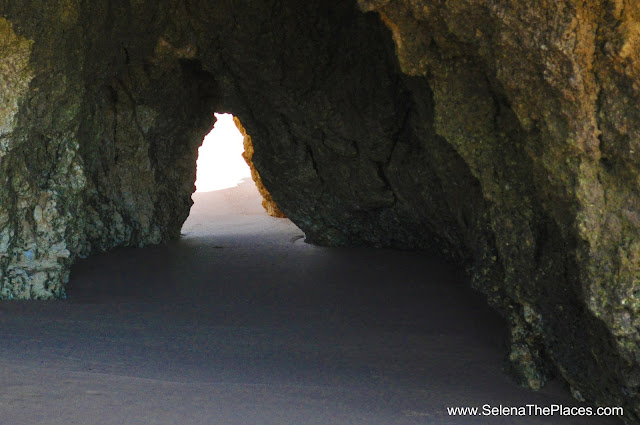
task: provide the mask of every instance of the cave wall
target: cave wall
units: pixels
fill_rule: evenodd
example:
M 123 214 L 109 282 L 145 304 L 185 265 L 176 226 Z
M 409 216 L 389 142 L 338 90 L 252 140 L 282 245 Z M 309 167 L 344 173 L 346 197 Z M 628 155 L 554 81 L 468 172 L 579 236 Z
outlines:
M 434 93 L 436 132 L 447 140 L 464 159 L 482 186 L 483 195 L 490 203 L 491 228 L 504 278 L 500 285 L 510 305 L 506 311 L 512 325 L 511 361 L 514 371 L 535 388 L 554 372 L 568 380 L 576 397 L 624 405 L 632 417 L 638 412 L 640 303 L 639 258 L 638 123 L 640 31 L 640 7 L 633 1 L 578 2 L 572 1 L 511 2 L 507 1 L 360 1 L 362 10 L 376 10 L 392 32 L 403 73 L 427 77 Z M 478 284 L 486 293 L 497 282 Z
M 640 252 L 638 186 L 638 90 L 639 8 L 632 2 L 465 0 L 364 0 L 349 2 L 310 1 L 104 0 L 98 1 L 0 0 L 0 285 L 0 298 L 61 298 L 73 259 L 120 246 L 144 246 L 177 237 L 191 205 L 198 145 L 214 123 L 213 112 L 231 112 L 239 118 L 254 143 L 253 163 L 279 208 L 304 231 L 308 241 L 326 245 L 369 245 L 439 252 L 467 267 L 473 283 L 508 320 L 511 331 L 507 368 L 520 383 L 535 389 L 556 374 L 567 381 L 576 397 L 604 404 L 625 406 L 629 420 L 635 420 L 640 409 L 638 256 Z
M 177 7 L 173 3 L 83 2 L 70 0 L 62 3 L 46 1 L 0 3 L 0 84 L 5 105 L 0 136 L 0 174 L 4 180 L 0 192 L 0 297 L 29 299 L 62 297 L 72 259 L 119 246 L 141 246 L 177 236 L 191 204 L 197 147 L 213 124 L 211 94 L 197 64 L 190 60 L 192 53 L 188 44 L 177 50 L 163 36 L 171 37 L 176 31 L 166 13 Z

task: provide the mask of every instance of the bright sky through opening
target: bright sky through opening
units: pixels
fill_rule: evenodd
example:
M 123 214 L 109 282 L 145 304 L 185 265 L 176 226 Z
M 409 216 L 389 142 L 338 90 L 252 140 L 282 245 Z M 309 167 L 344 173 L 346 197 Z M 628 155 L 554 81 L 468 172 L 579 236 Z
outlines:
M 196 192 L 206 192 L 219 190 L 237 186 L 243 179 L 250 178 L 250 169 L 240 154 L 244 152 L 243 143 L 243 137 L 235 125 L 232 114 L 215 114 L 217 121 L 212 131 L 206 136 L 202 145 L 199 149 L 197 164 Z

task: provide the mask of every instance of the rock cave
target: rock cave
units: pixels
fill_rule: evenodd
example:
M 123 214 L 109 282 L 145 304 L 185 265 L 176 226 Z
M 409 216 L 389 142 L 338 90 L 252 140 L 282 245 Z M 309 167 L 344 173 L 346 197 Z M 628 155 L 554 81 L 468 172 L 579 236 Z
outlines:
M 75 261 L 118 248 L 151 246 L 177 239 L 192 205 L 197 149 L 213 124 L 215 111 L 236 115 L 252 142 L 252 162 L 276 206 L 303 231 L 309 244 L 336 247 L 368 246 L 436 254 L 465 270 L 471 284 L 508 323 L 507 372 L 521 385 L 538 391 L 552 377 L 563 381 L 575 398 L 597 405 L 624 406 L 626 423 L 640 423 L 640 127 L 640 5 L 630 0 L 577 1 L 441 0 L 262 1 L 186 0 L 0 0 L 0 298 L 8 301 L 62 299 Z

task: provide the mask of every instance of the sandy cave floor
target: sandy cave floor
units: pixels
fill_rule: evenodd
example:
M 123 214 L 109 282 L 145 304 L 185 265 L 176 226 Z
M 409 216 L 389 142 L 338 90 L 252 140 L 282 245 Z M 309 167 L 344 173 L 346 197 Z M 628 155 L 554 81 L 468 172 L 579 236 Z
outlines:
M 502 373 L 505 325 L 466 284 L 459 271 L 421 253 L 370 249 L 328 249 L 305 244 L 300 230 L 287 220 L 271 218 L 263 212 L 257 192 L 250 181 L 235 188 L 193 195 L 196 202 L 179 242 L 137 250 L 124 249 L 78 262 L 74 267 L 67 300 L 50 302 L 0 302 L 0 425 L 114 424 L 227 424 L 397 425 L 404 424 L 618 424 L 617 419 L 573 417 L 448 417 L 445 407 L 472 406 L 576 405 L 557 381 L 536 393 L 518 387 Z

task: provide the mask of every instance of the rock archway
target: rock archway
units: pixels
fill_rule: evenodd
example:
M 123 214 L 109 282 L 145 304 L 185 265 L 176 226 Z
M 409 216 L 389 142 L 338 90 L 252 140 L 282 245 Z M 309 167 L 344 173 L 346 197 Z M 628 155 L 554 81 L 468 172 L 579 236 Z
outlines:
M 462 256 L 459 240 L 462 216 L 443 201 L 442 181 L 453 179 L 466 187 L 476 187 L 449 201 L 461 207 L 484 202 L 474 178 L 469 174 L 459 156 L 430 130 L 430 103 L 415 100 L 432 96 L 424 79 L 405 77 L 398 68 L 388 31 L 375 15 L 361 13 L 354 4 L 341 5 L 277 3 L 224 9 L 224 1 L 214 7 L 208 1 L 189 10 L 185 4 L 169 2 L 138 9 L 125 2 L 100 5 L 74 5 L 67 12 L 53 8 L 36 24 L 22 8 L 10 9 L 5 23 L 8 45 L 21 36 L 28 80 L 23 82 L 25 93 L 15 94 L 16 116 L 4 138 L 3 171 L 8 183 L 3 192 L 3 297 L 42 298 L 62 296 L 68 264 L 75 258 L 121 246 L 142 246 L 177 237 L 191 205 L 197 148 L 212 125 L 212 111 L 230 111 L 240 119 L 254 140 L 253 161 L 279 207 L 304 230 L 310 241 L 332 245 L 364 243 L 409 248 L 445 248 Z M 442 171 L 425 168 L 434 155 L 444 155 Z M 38 34 L 44 21 L 53 25 L 48 34 Z M 435 234 L 433 229 L 448 228 L 446 236 Z M 414 212 L 417 208 L 427 211 L 428 219 Z M 154 9 L 157 22 L 149 18 Z M 420 182 L 411 174 L 421 174 Z
M 538 389 L 550 375 L 559 374 L 570 384 L 576 396 L 606 404 L 625 406 L 630 419 L 638 412 L 639 350 L 638 252 L 640 204 L 637 191 L 638 11 L 629 1 L 587 4 L 532 2 L 516 6 L 511 2 L 367 1 L 357 2 L 117 0 L 56 2 L 44 0 L 29 8 L 19 1 L 0 1 L 0 182 L 0 298 L 61 298 L 73 259 L 120 246 L 144 246 L 177 237 L 191 205 L 197 147 L 212 124 L 212 111 L 228 111 L 239 117 L 254 143 L 254 164 L 279 207 L 315 243 L 330 245 L 359 244 L 438 251 L 467 266 L 474 284 L 509 321 L 511 328 L 510 368 L 523 384 Z

